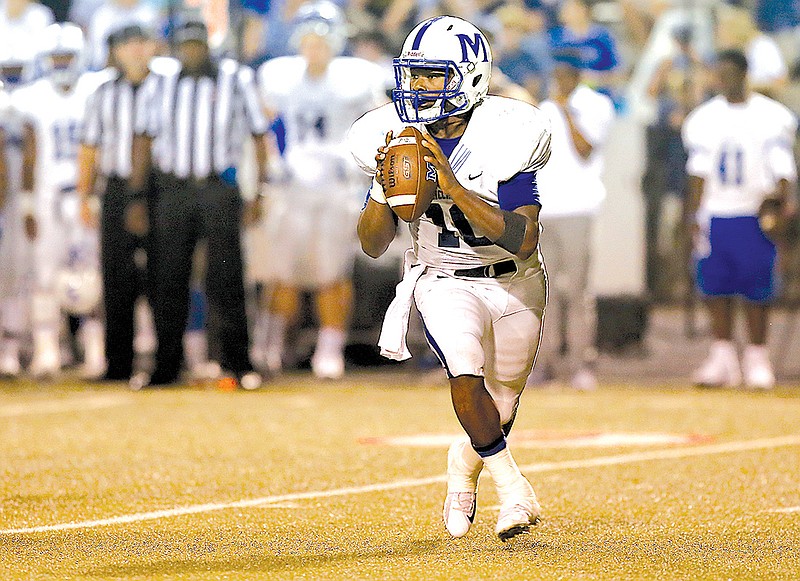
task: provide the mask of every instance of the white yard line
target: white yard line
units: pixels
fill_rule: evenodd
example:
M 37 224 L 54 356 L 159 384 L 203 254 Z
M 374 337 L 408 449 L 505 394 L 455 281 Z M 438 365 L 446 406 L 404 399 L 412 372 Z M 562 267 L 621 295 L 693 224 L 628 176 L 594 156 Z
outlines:
M 60 413 L 66 412 L 95 410 L 129 404 L 132 400 L 128 395 L 110 394 L 71 398 L 62 400 L 46 400 L 14 404 L 0 405 L 0 418 Z
M 800 513 L 800 506 L 794 506 L 792 507 L 786 507 L 776 508 L 765 511 L 765 512 L 770 513 L 778 513 L 787 514 L 796 513 Z
M 424 478 L 408 479 L 384 483 L 327 490 L 292 493 L 221 503 L 210 503 L 114 517 L 104 519 L 0 530 L 0 535 L 26 534 L 83 529 L 130 523 L 238 508 L 244 508 L 303 500 L 329 498 L 424 486 L 446 481 L 446 474 Z M 682 448 L 673 448 L 567 461 L 538 463 L 519 467 L 524 473 L 536 473 L 617 465 L 659 460 L 665 460 L 795 446 L 800 446 L 800 434 L 781 437 L 767 438 Z

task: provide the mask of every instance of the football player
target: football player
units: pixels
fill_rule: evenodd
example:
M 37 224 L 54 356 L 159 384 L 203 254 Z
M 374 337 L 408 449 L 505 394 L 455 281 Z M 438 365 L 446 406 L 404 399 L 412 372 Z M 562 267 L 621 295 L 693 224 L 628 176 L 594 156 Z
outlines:
M 42 78 L 14 92 L 13 106 L 24 119 L 22 189 L 21 197 L 25 233 L 32 251 L 31 262 L 33 273 L 30 292 L 33 341 L 33 356 L 29 371 L 34 377 L 53 377 L 61 368 L 59 337 L 61 325 L 61 301 L 58 292 L 61 269 L 71 261 L 92 262 L 86 256 L 85 236 L 74 236 L 78 223 L 78 199 L 76 195 L 77 163 L 80 129 L 88 96 L 98 84 L 101 74 L 82 76 L 83 34 L 77 26 L 70 24 L 54 24 L 45 29 L 40 46 L 40 65 L 44 74 Z M 84 374 L 94 377 L 102 375 L 104 366 L 103 331 L 99 317 L 85 317 L 80 327 L 84 350 Z M 63 290 L 74 294 L 90 290 L 89 286 L 76 288 L 66 285 Z M 82 302 L 84 297 L 65 297 Z M 81 243 L 74 247 L 70 242 L 74 240 Z
M 263 64 L 258 71 L 258 81 L 267 110 L 282 121 L 285 132 L 285 144 L 277 174 L 283 177 L 272 184 L 268 215 L 265 224 L 269 255 L 254 261 L 262 264 L 263 273 L 259 277 L 273 284 L 268 317 L 262 316 L 257 328 L 255 352 L 261 351 L 263 362 L 272 373 L 281 368 L 286 327 L 295 317 L 299 308 L 299 293 L 304 290 L 314 292 L 320 328 L 315 351 L 311 361 L 313 373 L 320 378 L 340 378 L 344 373 L 344 348 L 351 309 L 352 293 L 351 274 L 357 247 L 355 228 L 365 180 L 344 146 L 347 131 L 356 118 L 385 100 L 382 68 L 363 59 L 339 56 L 345 46 L 346 39 L 344 18 L 339 8 L 327 0 L 301 6 L 296 16 L 292 41 L 299 54 L 273 59 Z
M 25 237 L 20 195 L 21 184 L 23 131 L 24 125 L 22 117 L 14 107 L 14 94 L 30 80 L 33 63 L 32 43 L 23 44 L 3 44 L 0 50 L 0 78 L 3 84 L 3 97 L 6 102 L 0 120 L 4 136 L 4 157 L 7 178 L 6 197 L 2 212 L 3 220 L 3 233 L 0 243 L 0 267 L 4 273 L 0 280 L 0 323 L 2 327 L 2 338 L 0 342 L 0 376 L 15 377 L 21 373 L 20 358 L 21 341 L 27 326 L 27 301 L 24 281 L 28 272 L 30 248 Z
M 447 531 L 456 538 L 467 534 L 475 515 L 478 476 L 485 466 L 496 484 L 501 504 L 495 532 L 504 541 L 526 531 L 539 520 L 540 508 L 534 491 L 513 460 L 506 439 L 515 418 L 520 397 L 537 352 L 546 298 L 545 273 L 538 246 L 539 230 L 536 173 L 550 158 L 550 130 L 547 118 L 534 106 L 505 97 L 487 96 L 493 59 L 487 37 L 470 23 L 452 16 L 438 16 L 420 23 L 410 32 L 394 65 L 396 81 L 392 103 L 365 114 L 350 128 L 350 148 L 363 171 L 375 177 L 359 220 L 358 233 L 363 250 L 373 258 L 383 254 L 394 237 L 397 219 L 385 201 L 380 168 L 392 136 L 411 124 L 427 134 L 422 144 L 430 150 L 425 162 L 438 174 L 439 193 L 423 216 L 409 225 L 414 242 L 406 272 L 384 321 L 380 342 L 383 354 L 399 360 L 409 357 L 404 337 L 413 295 L 430 346 L 439 358 L 449 378 L 453 407 L 468 437 L 452 443 L 448 453 L 448 483 L 443 515 Z
M 714 341 L 708 358 L 692 377 L 696 385 L 712 387 L 739 385 L 744 371 L 744 383 L 751 388 L 768 389 L 774 386 L 775 379 L 767 347 L 769 306 L 776 293 L 775 274 L 776 247 L 760 228 L 758 217 L 759 209 L 766 198 L 773 198 L 787 215 L 795 211 L 794 191 L 796 179 L 796 169 L 793 152 L 797 122 L 796 116 L 783 105 L 747 88 L 748 61 L 742 52 L 730 49 L 719 54 L 716 70 L 720 94 L 694 110 L 683 124 L 683 139 L 688 151 L 689 196 L 686 211 L 689 230 L 694 233 L 698 283 L 709 313 Z M 741 296 L 748 327 L 748 344 L 744 349 L 741 368 L 733 336 L 735 300 Z

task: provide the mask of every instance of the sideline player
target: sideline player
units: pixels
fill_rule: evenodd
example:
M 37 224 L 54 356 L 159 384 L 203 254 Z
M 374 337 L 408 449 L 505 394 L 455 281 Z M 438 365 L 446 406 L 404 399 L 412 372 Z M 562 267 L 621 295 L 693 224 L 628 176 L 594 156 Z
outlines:
M 767 197 L 775 197 L 787 213 L 794 210 L 793 195 L 796 172 L 793 150 L 797 123 L 795 115 L 781 104 L 746 88 L 748 64 L 743 52 L 729 49 L 718 54 L 717 77 L 721 94 L 695 109 L 687 118 L 683 126 L 683 138 L 688 151 L 689 196 L 686 215 L 695 238 L 695 253 L 698 259 L 697 280 L 709 313 L 714 341 L 708 358 L 692 377 L 696 385 L 713 387 L 739 385 L 744 371 L 744 382 L 749 387 L 767 389 L 774 387 L 775 379 L 767 347 L 768 313 L 776 291 L 774 279 L 776 248 L 761 230 L 758 220 L 759 207 Z M 748 329 L 748 344 L 744 350 L 741 369 L 733 335 L 735 300 L 738 296 L 742 298 Z
M 0 49 L 0 80 L 3 84 L 3 97 L 5 101 L 0 122 L 4 135 L 3 160 L 6 166 L 7 192 L 2 211 L 3 223 L 0 245 L 0 262 L 3 274 L 0 278 L 0 318 L 2 326 L 2 337 L 0 345 L 0 377 L 16 377 L 21 373 L 20 353 L 23 336 L 27 326 L 27 302 L 24 282 L 29 262 L 29 246 L 23 229 L 23 211 L 20 198 L 24 120 L 14 107 L 14 93 L 28 82 L 33 64 L 33 52 L 28 43 L 23 46 L 7 44 Z
M 57 288 L 58 272 L 71 258 L 92 261 L 97 257 L 70 256 L 74 251 L 82 253 L 89 249 L 87 245 L 66 249 L 64 240 L 77 241 L 78 201 L 76 193 L 78 140 L 87 100 L 103 75 L 98 74 L 81 76 L 81 58 L 84 47 L 82 31 L 73 24 L 52 24 L 43 33 L 40 57 L 44 74 L 42 78 L 14 93 L 14 107 L 25 120 L 23 143 L 23 164 L 21 202 L 27 205 L 24 222 L 27 239 L 32 246 L 34 279 L 30 297 L 34 352 L 29 371 L 35 377 L 51 377 L 61 369 L 59 338 L 62 317 Z M 102 323 L 96 315 L 83 318 L 80 331 L 84 349 L 84 375 L 94 377 L 102 376 L 105 366 Z
M 406 38 L 400 58 L 394 60 L 396 84 L 392 103 L 367 113 L 353 125 L 349 137 L 352 151 L 362 170 L 375 177 L 357 228 L 363 251 L 375 258 L 383 253 L 394 237 L 397 219 L 385 201 L 378 167 L 393 136 L 410 124 L 428 132 L 424 145 L 433 153 L 425 158 L 437 171 L 440 191 L 423 217 L 409 225 L 414 242 L 407 271 L 384 321 L 381 339 L 382 353 L 397 359 L 408 358 L 404 331 L 413 298 L 422 317 L 427 340 L 447 372 L 455 412 L 468 437 L 453 443 L 448 453 L 448 483 L 443 515 L 447 530 L 455 537 L 466 535 L 474 518 L 478 476 L 485 465 L 496 485 L 502 508 L 494 531 L 503 541 L 525 531 L 538 521 L 540 509 L 533 489 L 512 458 L 506 440 L 538 348 L 546 294 L 545 274 L 538 246 L 539 231 L 536 174 L 550 156 L 550 133 L 548 119 L 535 107 L 516 100 L 487 95 L 491 71 L 491 51 L 485 36 L 474 25 L 453 16 L 440 16 L 419 23 Z
M 265 105 L 270 114 L 281 118 L 285 131 L 285 146 L 279 161 L 281 178 L 271 184 L 269 210 L 265 223 L 269 256 L 264 257 L 261 277 L 273 285 L 267 313 L 260 317 L 254 352 L 259 353 L 269 371 L 276 372 L 281 369 L 287 327 L 298 315 L 301 290 L 313 291 L 320 326 L 315 351 L 311 361 L 313 373 L 318 377 L 333 379 L 341 377 L 345 372 L 344 349 L 352 306 L 352 268 L 358 250 L 355 228 L 365 180 L 344 147 L 347 130 L 360 115 L 385 101 L 383 69 L 377 65 L 359 58 L 339 56 L 345 47 L 346 35 L 344 16 L 335 4 L 324 0 L 304 5 L 298 11 L 291 40 L 300 54 L 273 59 L 263 64 L 258 71 L 258 82 Z

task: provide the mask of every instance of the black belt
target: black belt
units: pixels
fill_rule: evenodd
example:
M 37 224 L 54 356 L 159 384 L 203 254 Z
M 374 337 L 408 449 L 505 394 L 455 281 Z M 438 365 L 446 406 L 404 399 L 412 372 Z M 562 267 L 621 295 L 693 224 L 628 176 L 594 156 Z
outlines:
M 517 268 L 514 260 L 506 260 L 494 264 L 465 269 L 454 270 L 454 275 L 458 276 L 478 278 L 493 278 L 507 274 L 516 272 Z

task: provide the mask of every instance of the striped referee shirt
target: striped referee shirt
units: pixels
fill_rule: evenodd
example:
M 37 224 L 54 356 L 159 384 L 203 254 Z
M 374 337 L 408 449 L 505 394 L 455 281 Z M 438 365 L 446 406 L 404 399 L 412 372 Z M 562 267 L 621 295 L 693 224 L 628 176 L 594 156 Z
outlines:
M 192 177 L 201 179 L 220 174 L 231 168 L 236 168 L 241 157 L 243 140 L 246 131 L 255 136 L 266 133 L 268 125 L 262 111 L 255 83 L 253 70 L 230 59 L 224 59 L 213 66 L 213 71 L 199 76 L 182 75 L 178 62 L 173 71 L 165 71 L 161 74 L 151 73 L 145 83 L 145 97 L 139 102 L 136 117 L 136 133 L 148 135 L 154 139 L 153 150 L 154 164 L 160 171 L 182 178 Z
M 144 98 L 140 86 L 135 86 L 117 71 L 113 71 L 111 78 L 102 83 L 88 99 L 81 141 L 84 145 L 99 148 L 99 171 L 107 177 L 130 178 L 132 166 L 132 143 L 134 131 L 135 116 L 138 106 L 137 100 Z

